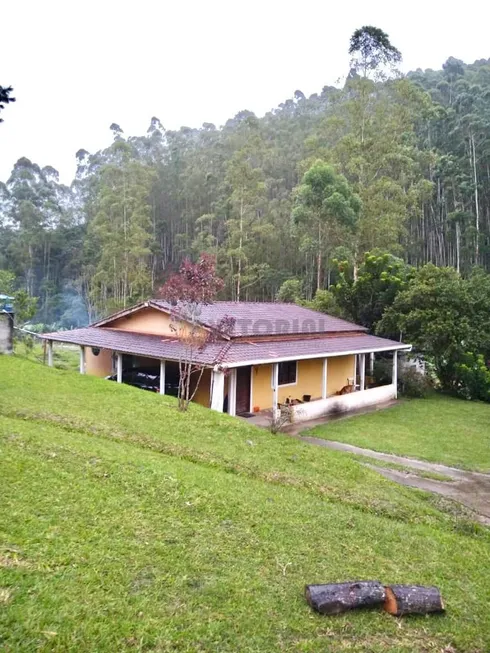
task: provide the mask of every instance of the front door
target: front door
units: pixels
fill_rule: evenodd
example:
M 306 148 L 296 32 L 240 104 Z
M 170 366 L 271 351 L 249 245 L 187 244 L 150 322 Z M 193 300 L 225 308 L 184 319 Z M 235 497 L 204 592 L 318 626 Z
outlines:
M 239 415 L 250 412 L 250 395 L 251 373 L 251 366 L 237 367 L 236 390 L 236 415 Z

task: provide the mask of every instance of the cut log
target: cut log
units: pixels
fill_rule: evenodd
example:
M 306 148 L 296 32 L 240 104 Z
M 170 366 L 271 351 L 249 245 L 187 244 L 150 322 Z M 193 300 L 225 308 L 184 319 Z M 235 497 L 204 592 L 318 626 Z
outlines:
M 445 609 L 439 589 L 436 587 L 429 587 L 410 585 L 391 585 L 386 587 L 386 599 L 384 603 L 384 610 L 393 615 L 398 616 L 414 614 L 442 613 Z
M 308 604 L 315 610 L 322 614 L 332 615 L 358 608 L 364 608 L 380 606 L 384 603 L 386 596 L 385 587 L 380 583 L 376 581 L 355 581 L 351 582 L 328 584 L 319 584 L 307 585 L 305 588 L 305 594 Z

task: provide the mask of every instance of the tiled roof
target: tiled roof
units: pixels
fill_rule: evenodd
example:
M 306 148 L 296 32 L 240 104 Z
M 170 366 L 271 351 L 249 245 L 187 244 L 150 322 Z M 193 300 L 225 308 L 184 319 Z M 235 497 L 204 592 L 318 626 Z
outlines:
M 267 361 L 336 355 L 395 349 L 408 349 L 409 345 L 365 334 L 346 336 L 289 340 L 248 342 L 244 341 L 228 341 L 210 344 L 195 353 L 195 362 L 205 365 L 221 364 L 225 366 L 230 366 L 260 361 Z M 123 353 L 140 355 L 158 359 L 177 360 L 185 353 L 184 345 L 177 339 L 135 333 L 102 327 L 87 327 L 78 329 L 43 334 L 44 339 L 71 343 L 85 346 L 109 349 Z
M 166 338 L 161 336 L 143 334 L 101 327 L 87 327 L 78 329 L 42 334 L 44 339 L 65 342 L 86 346 L 113 350 L 122 353 L 133 354 L 161 359 L 179 360 L 185 351 L 184 345 L 176 338 Z M 204 364 L 214 365 L 216 361 L 222 356 L 223 349 L 229 347 L 229 341 L 223 341 L 219 343 L 211 343 L 203 350 L 196 353 L 196 362 Z
M 255 361 L 281 359 L 293 359 L 307 357 L 316 357 L 332 355 L 339 355 L 349 353 L 359 353 L 384 350 L 401 349 L 409 349 L 410 345 L 366 334 L 359 335 L 305 339 L 270 341 L 258 341 L 254 343 L 238 342 L 233 341 L 226 355 L 226 364 L 231 365 L 248 361 Z
M 225 317 L 235 317 L 235 326 L 231 337 L 244 336 L 316 333 L 366 331 L 365 328 L 335 317 L 293 304 L 274 302 L 241 302 L 220 301 L 200 307 L 199 322 L 206 326 L 215 326 Z M 169 311 L 173 309 L 167 301 L 155 299 L 148 304 Z

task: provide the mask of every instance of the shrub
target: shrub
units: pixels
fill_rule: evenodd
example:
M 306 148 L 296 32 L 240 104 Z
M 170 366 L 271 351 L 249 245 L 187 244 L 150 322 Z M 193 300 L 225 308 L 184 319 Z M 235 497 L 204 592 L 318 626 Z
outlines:
M 463 397 L 470 400 L 478 400 L 490 402 L 490 371 L 485 362 L 483 355 L 479 355 L 470 352 L 466 353 L 462 362 L 456 365 L 456 374 L 458 382 L 458 394 Z
M 426 398 L 430 392 L 432 388 L 431 382 L 427 376 L 418 371 L 414 367 L 406 366 L 399 369 L 398 387 L 400 392 L 403 396 L 414 398 Z

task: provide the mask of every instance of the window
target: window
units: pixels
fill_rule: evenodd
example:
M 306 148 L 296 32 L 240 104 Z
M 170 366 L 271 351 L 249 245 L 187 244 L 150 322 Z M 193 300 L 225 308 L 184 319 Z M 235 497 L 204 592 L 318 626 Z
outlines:
M 291 385 L 296 384 L 297 380 L 297 361 L 287 361 L 279 363 L 278 368 L 278 385 Z

